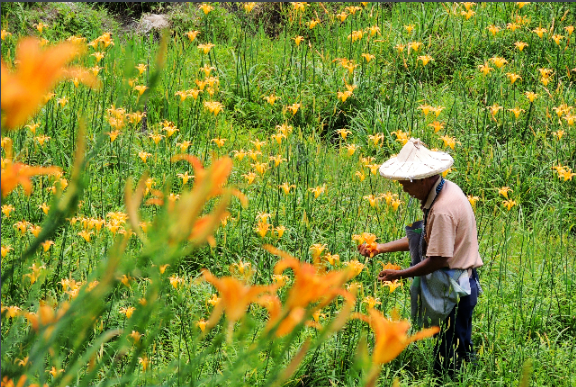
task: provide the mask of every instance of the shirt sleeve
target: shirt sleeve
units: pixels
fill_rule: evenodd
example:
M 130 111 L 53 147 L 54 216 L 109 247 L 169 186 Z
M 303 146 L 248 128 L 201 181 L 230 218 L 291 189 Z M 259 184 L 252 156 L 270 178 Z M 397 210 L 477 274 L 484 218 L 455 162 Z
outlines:
M 428 241 L 426 254 L 428 257 L 437 256 L 451 258 L 454 256 L 454 252 L 456 231 L 456 223 L 450 215 L 444 214 L 431 215 L 428 221 L 426 233 Z

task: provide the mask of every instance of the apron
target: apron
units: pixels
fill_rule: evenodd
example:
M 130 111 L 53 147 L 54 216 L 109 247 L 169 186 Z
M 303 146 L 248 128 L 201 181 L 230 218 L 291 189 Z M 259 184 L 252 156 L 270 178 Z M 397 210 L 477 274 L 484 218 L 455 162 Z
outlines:
M 443 268 L 422 277 L 414 277 L 410 290 L 411 298 L 411 316 L 414 323 L 419 327 L 439 326 L 449 315 L 458 302 L 460 297 L 471 295 L 468 270 Z M 411 258 L 411 267 L 417 264 L 423 260 L 424 230 L 424 221 L 419 221 L 405 227 Z

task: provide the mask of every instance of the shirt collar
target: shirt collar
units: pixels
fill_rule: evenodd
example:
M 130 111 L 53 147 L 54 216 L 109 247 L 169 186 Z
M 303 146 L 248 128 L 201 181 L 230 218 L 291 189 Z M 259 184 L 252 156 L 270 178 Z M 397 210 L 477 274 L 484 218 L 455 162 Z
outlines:
M 421 208 L 424 209 L 430 209 L 431 206 L 433 202 L 437 195 L 436 190 L 442 179 L 442 177 L 438 178 L 435 184 L 431 188 L 427 198 L 425 201 L 421 202 Z

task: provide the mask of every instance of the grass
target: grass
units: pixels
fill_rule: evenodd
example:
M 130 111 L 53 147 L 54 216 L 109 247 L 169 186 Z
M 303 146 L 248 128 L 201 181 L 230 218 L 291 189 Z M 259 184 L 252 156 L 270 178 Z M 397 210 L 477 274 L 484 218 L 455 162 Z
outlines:
M 11 139 L 18 158 L 31 165 L 60 165 L 69 184 L 64 193 L 51 193 L 52 177 L 37 177 L 29 198 L 19 188 L 1 201 L 15 209 L 2 219 L 2 246 L 11 248 L 2 259 L 2 307 L 17 306 L 22 310 L 16 318 L 2 317 L 2 374 L 16 380 L 24 374 L 33 382 L 61 385 L 122 384 L 216 385 L 251 384 L 357 385 L 366 383 L 375 337 L 367 324 L 352 319 L 336 332 L 299 326 L 285 337 L 272 340 L 264 331 L 268 312 L 255 304 L 231 335 L 224 321 L 204 335 L 196 323 L 209 317 L 214 307 L 206 302 L 217 292 L 199 277 L 202 267 L 220 277 L 232 274 L 231 264 L 249 263 L 254 271 L 250 284 L 270 284 L 277 258 L 261 248 L 266 242 L 311 263 L 310 247 L 319 242 L 344 262 L 359 260 L 366 266 L 354 281 L 360 285 L 354 311 L 367 312 L 364 297 L 379 297 L 378 309 L 388 316 L 395 307 L 403 318 L 409 318 L 409 283 L 391 293 L 375 282 L 381 261 L 409 265 L 409 254 L 396 253 L 366 261 L 357 254 L 352 235 L 371 231 L 383 242 L 403 236 L 403 226 L 422 216 L 417 203 L 406 197 L 399 185 L 372 174 L 366 164 L 380 164 L 401 149 L 398 130 L 452 154 L 456 163 L 447 176 L 468 194 L 480 198 L 475 207 L 483 266 L 479 272 L 484 291 L 475 310 L 473 340 L 479 354 L 479 368 L 462 370 L 460 379 L 446 385 L 514 385 L 530 364 L 529 385 L 569 386 L 574 384 L 575 321 L 574 284 L 576 206 L 573 179 L 560 179 L 553 166 L 576 169 L 575 131 L 568 118 L 574 114 L 574 36 L 563 28 L 574 24 L 574 3 L 533 3 L 520 8 L 512 3 L 478 3 L 473 17 L 466 21 L 463 4 L 370 4 L 341 22 L 333 17 L 351 4 L 311 4 L 299 13 L 289 4 L 256 6 L 250 13 L 216 4 L 208 15 L 192 6 L 172 11 L 172 30 L 163 65 L 155 59 L 161 50 L 157 36 L 116 35 L 98 64 L 91 48 L 77 63 L 87 68 L 99 65 L 100 91 L 66 81 L 57 85 L 54 96 L 31 121 L 41 124 L 34 134 L 28 129 L 2 133 Z M 184 185 L 178 174 L 195 172 L 187 162 L 170 160 L 185 140 L 191 143 L 184 153 L 196 156 L 208 165 L 239 150 L 256 150 L 255 139 L 267 141 L 256 160 L 236 158 L 228 182 L 249 197 L 247 209 L 232 199 L 228 218 L 215 233 L 216 246 L 169 242 L 182 215 L 169 212 L 168 206 L 143 205 L 139 213 L 148 226 L 147 239 L 119 235 L 139 229 L 122 221 L 115 233 L 109 212 L 128 212 L 125 195 L 147 171 L 167 203 L 170 194 L 180 195 L 180 204 L 195 180 Z M 431 384 L 433 339 L 413 344 L 383 368 L 378 382 L 389 386 L 396 377 L 403 386 Z M 3 28 L 13 33 L 2 44 L 3 61 L 13 63 L 18 35 L 30 34 L 37 19 L 14 6 L 3 12 Z M 24 312 L 39 311 L 41 302 L 69 310 L 46 329 L 34 330 Z M 147 113 L 145 120 L 136 124 L 127 123 L 113 142 L 110 106 Z M 262 238 L 254 230 L 260 212 L 270 213 L 270 226 L 287 228 L 282 238 L 269 233 Z M 197 97 L 181 101 L 174 93 L 195 88 L 211 75 L 219 79 Z M 86 284 L 96 280 L 101 284 L 90 292 L 66 293 L 61 281 L 68 278 Z M 382 200 L 372 208 L 365 195 L 396 194 L 402 202 L 396 211 Z M 326 328 L 345 304 L 338 298 L 321 312 L 320 323 Z M 52 40 L 68 38 L 68 24 L 57 22 L 40 35 Z M 78 179 L 73 176 L 79 137 L 86 140 L 85 162 Z M 278 7 L 278 33 L 260 21 L 268 7 Z M 305 344 L 311 347 L 285 380 L 282 373 Z M 36 240 L 27 225 L 21 234 L 14 226 L 23 219 L 45 230 Z M 558 46 L 547 32 L 541 40 L 532 30 L 540 26 L 564 36 Z M 284 123 L 294 129 L 279 145 L 272 137 Z M 204 101 L 221 101 L 224 110 L 215 116 L 205 108 Z M 510 186 L 509 198 L 517 203 L 508 211 L 498 188 Z M 357 86 L 345 103 L 336 97 L 348 84 Z M 394 46 L 422 41 L 418 54 Z M 337 58 L 353 59 L 358 66 L 350 73 Z M 150 87 L 140 98 L 128 80 Z M 171 121 L 179 130 L 169 137 L 161 121 Z M 500 70 L 489 60 L 498 55 L 509 62 Z M 455 149 L 448 147 L 439 135 L 456 137 Z M 206 55 L 196 45 L 211 42 L 216 46 Z M 487 61 L 493 69 L 486 77 L 477 68 Z M 424 105 L 444 108 L 438 113 L 423 114 Z M 40 238 L 55 242 L 45 253 L 39 244 Z M 201 31 L 192 43 L 184 34 L 191 29 Z M 539 68 L 553 70 L 545 86 Z M 81 34 L 92 40 L 103 32 L 95 29 Z M 84 219 L 105 220 L 101 231 Z M 77 234 L 85 228 L 92 232 L 89 243 Z M 348 36 L 363 29 L 363 38 L 353 43 Z M 506 73 L 517 73 L 523 78 L 512 85 Z M 317 16 L 322 22 L 311 30 L 305 24 Z M 287 195 L 278 187 L 285 182 L 295 185 Z M 346 128 L 352 131 L 345 141 L 335 130 Z M 261 162 L 268 166 L 262 175 L 251 165 Z M 217 208 L 214 200 L 205 203 L 204 214 Z M 43 146 L 34 138 L 42 134 L 52 137 Z M 418 55 L 430 55 L 434 59 L 424 67 Z M 273 94 L 280 97 L 273 106 L 262 98 Z M 436 120 L 445 126 L 436 134 L 430 125 Z M 539 93 L 534 103 L 527 100 L 525 91 Z M 166 135 L 156 145 L 149 136 L 156 133 Z M 325 191 L 315 198 L 311 189 L 325 185 Z M 277 155 L 286 160 L 277 166 L 268 157 Z M 505 28 L 521 16 L 516 32 Z M 149 65 L 142 75 L 133 67 L 140 63 Z M 495 24 L 502 29 L 493 36 L 486 28 Z M 528 43 L 522 52 L 514 47 L 516 40 Z M 295 102 L 301 105 L 294 115 L 286 108 Z M 524 109 L 517 119 L 508 109 L 517 107 Z M 493 115 L 488 108 L 495 103 L 504 107 Z M 368 63 L 360 54 L 369 52 L 376 57 Z M 130 318 L 119 309 L 136 307 Z M 18 27 L 7 24 L 21 12 Z M 347 143 L 361 147 L 349 156 Z M 140 151 L 151 154 L 144 163 L 137 155 Z M 56 100 L 64 96 L 70 101 L 62 108 Z M 384 135 L 377 145 L 367 136 Z M 38 207 L 44 203 L 51 207 L 47 215 Z M 199 68 L 214 66 L 208 77 Z M 381 30 L 370 38 L 368 26 Z M 221 148 L 211 139 L 226 138 Z M 150 190 L 143 201 L 160 195 Z M 243 176 L 255 172 L 252 184 Z M 293 37 L 305 37 L 298 47 Z M 133 331 L 145 334 L 136 341 Z M 170 264 L 162 274 L 159 266 Z

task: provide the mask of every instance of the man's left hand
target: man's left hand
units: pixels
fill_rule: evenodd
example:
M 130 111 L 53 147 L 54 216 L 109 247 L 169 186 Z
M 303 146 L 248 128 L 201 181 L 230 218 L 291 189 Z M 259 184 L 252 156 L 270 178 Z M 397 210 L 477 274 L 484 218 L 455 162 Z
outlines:
M 378 278 L 378 280 L 382 282 L 387 281 L 393 281 L 401 278 L 400 271 L 398 270 L 383 270 L 379 273 Z

